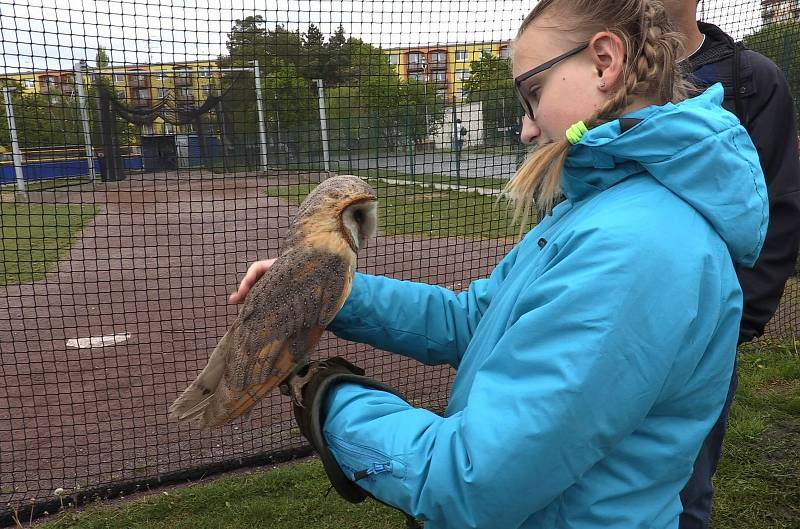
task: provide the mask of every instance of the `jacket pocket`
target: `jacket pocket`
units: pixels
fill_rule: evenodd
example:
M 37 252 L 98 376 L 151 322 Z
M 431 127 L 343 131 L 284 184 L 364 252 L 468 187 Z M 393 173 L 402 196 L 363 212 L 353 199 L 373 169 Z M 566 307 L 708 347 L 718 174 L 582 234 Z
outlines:
M 385 474 L 401 480 L 406 478 L 406 467 L 402 462 L 389 456 L 378 450 L 352 443 L 334 434 L 325 432 L 330 447 L 342 469 L 349 478 L 356 482 L 363 480 L 373 481 L 375 476 Z

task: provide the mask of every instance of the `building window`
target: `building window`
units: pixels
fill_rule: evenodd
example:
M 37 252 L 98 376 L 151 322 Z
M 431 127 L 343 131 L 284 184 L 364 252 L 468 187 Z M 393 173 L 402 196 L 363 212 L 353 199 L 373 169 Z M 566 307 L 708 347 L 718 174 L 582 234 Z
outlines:
M 395 54 L 391 54 L 390 56 L 389 54 L 389 62 L 391 65 L 395 65 L 399 64 L 399 59 L 400 59 L 399 55 Z
M 165 80 L 166 76 L 165 72 L 161 71 L 158 71 L 155 75 L 156 79 L 160 81 L 161 81 Z
M 174 125 L 170 123 L 165 123 L 164 126 L 164 130 L 165 134 L 174 134 L 175 128 L 174 130 Z
M 212 93 L 211 92 L 213 91 L 214 87 L 212 84 L 208 84 L 202 87 L 202 89 L 203 93 L 207 95 Z
M 421 54 L 418 52 L 413 52 L 408 55 L 409 64 L 419 64 L 421 61 Z
M 465 88 L 461 88 L 456 91 L 456 95 L 459 100 L 463 100 L 467 98 L 468 92 Z
M 436 63 L 442 63 L 446 62 L 446 56 L 445 52 L 440 51 L 436 51 L 436 52 L 431 53 L 430 58 L 431 56 L 431 62 Z
M 149 99 L 150 93 L 149 95 L 149 90 L 145 89 L 140 89 L 138 90 L 137 91 L 137 98 L 141 100 Z
M 123 73 L 114 73 L 113 76 L 113 82 L 118 83 L 120 83 L 125 82 L 126 78 L 125 74 Z
M 29 79 L 24 79 L 24 87 L 27 88 L 34 88 L 35 86 L 35 79 Z
M 157 91 L 157 97 L 160 99 L 164 99 L 168 97 L 169 93 L 169 89 L 165 88 L 159 88 Z
M 509 58 L 510 56 L 510 49 L 507 47 L 502 47 L 500 50 L 500 57 L 503 58 Z
M 126 95 L 125 91 L 123 90 L 118 90 L 116 93 L 117 98 L 120 99 L 125 99 Z
M 415 80 L 420 81 L 424 81 L 424 74 L 420 72 L 414 72 L 409 74 L 409 78 Z
M 456 53 L 455 57 L 456 61 L 466 61 L 468 58 L 468 52 L 466 51 L 456 51 Z
M 149 124 L 143 124 L 142 127 L 142 134 L 145 135 L 153 135 L 154 133 L 154 128 L 152 123 L 147 123 Z
M 211 78 L 212 76 L 211 70 L 209 69 L 206 69 L 202 70 L 200 75 L 204 78 Z
M 434 81 L 438 81 L 441 82 L 446 81 L 446 72 L 444 71 L 434 71 L 432 75 Z
M 469 79 L 470 77 L 470 70 L 460 69 L 456 71 L 456 76 L 457 80 L 459 80 L 464 81 Z

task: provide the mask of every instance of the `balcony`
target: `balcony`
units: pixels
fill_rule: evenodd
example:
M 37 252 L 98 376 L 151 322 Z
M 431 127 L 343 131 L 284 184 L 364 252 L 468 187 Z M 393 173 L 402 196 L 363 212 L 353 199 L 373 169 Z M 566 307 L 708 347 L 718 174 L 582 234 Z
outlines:
M 445 68 L 447 65 L 447 56 L 445 52 L 438 51 L 436 52 L 430 52 L 428 59 L 428 65 L 432 68 Z
M 144 73 L 128 73 L 128 83 L 129 87 L 134 88 L 145 88 L 149 86 L 149 75 Z

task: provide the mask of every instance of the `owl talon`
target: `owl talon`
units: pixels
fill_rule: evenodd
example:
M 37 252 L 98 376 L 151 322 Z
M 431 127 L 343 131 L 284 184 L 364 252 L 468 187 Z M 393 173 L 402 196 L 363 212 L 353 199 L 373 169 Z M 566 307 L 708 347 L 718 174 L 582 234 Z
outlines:
M 283 395 L 291 396 L 294 404 L 304 409 L 303 398 L 303 389 L 308 382 L 320 368 L 318 362 L 314 362 L 299 366 L 292 375 L 291 375 L 280 385 L 280 390 Z

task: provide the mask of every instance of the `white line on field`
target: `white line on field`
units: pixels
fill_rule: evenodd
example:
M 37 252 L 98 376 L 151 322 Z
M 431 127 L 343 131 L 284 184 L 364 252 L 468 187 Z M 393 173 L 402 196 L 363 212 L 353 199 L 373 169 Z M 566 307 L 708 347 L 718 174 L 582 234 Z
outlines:
M 111 346 L 126 342 L 130 338 L 131 334 L 127 332 L 123 333 L 117 333 L 112 335 L 88 337 L 81 338 L 69 339 L 65 342 L 67 347 L 83 349 L 88 348 Z

